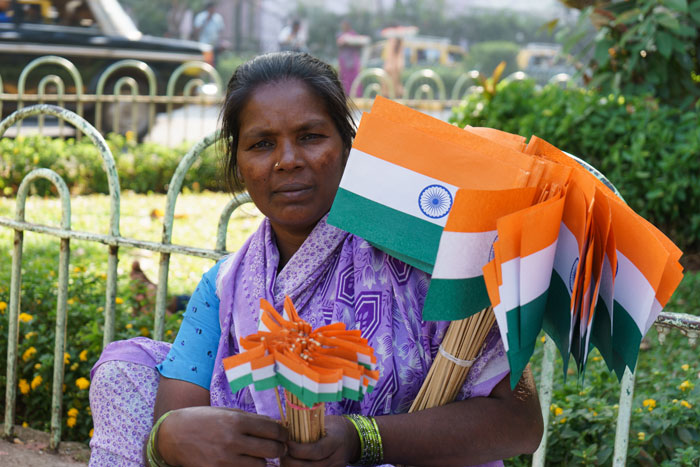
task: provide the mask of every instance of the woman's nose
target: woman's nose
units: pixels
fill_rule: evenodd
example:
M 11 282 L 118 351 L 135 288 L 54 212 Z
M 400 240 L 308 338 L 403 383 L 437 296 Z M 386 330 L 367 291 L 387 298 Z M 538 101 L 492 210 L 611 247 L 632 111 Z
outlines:
M 274 167 L 280 170 L 291 170 L 300 166 L 303 162 L 300 152 L 300 148 L 296 145 L 294 141 L 288 140 L 284 140 L 279 146 L 280 150 L 279 159 Z

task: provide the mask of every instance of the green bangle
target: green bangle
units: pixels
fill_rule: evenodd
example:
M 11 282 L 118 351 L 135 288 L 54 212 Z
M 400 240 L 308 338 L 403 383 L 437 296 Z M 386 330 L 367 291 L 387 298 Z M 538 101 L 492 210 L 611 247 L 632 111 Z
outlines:
M 344 415 L 353 425 L 357 431 L 360 442 L 360 457 L 353 465 L 369 466 L 383 464 L 383 448 L 382 441 L 378 426 L 374 418 L 355 414 Z
M 162 415 L 153 426 L 148 439 L 146 450 L 146 459 L 149 467 L 172 467 L 162 458 L 157 449 L 157 437 L 160 426 L 167 416 L 173 412 L 169 411 Z

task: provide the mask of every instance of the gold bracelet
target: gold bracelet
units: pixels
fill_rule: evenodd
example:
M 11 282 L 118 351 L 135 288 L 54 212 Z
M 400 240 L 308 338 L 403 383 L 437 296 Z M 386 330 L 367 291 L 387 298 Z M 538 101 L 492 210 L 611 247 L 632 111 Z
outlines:
M 152 428 L 148 440 L 146 450 L 146 459 L 148 463 L 148 467 L 171 467 L 162 457 L 157 450 L 156 439 L 160 426 L 167 416 L 171 414 L 173 411 L 168 411 L 159 418 Z

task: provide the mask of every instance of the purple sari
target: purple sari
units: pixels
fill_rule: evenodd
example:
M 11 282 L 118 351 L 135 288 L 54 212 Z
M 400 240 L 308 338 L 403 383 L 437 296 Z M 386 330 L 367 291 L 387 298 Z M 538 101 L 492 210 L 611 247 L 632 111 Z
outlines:
M 232 395 L 220 359 L 238 352 L 238 338 L 257 332 L 260 297 L 265 298 L 280 311 L 285 294 L 291 297 L 301 317 L 315 327 L 334 322 L 343 322 L 351 329 L 360 329 L 375 351 L 381 376 L 374 391 L 359 402 L 348 400 L 326 404 L 327 414 L 359 413 L 367 415 L 377 415 L 407 412 L 430 368 L 449 322 L 422 322 L 421 312 L 430 279 L 428 275 L 376 249 L 363 240 L 327 224 L 323 218 L 281 272 L 277 273 L 279 258 L 273 232 L 267 218 L 237 253 L 228 257 L 219 269 L 216 288 L 220 300 L 219 317 L 222 331 L 210 388 L 211 405 L 231 407 L 279 418 L 274 390 L 255 392 L 247 388 Z M 137 338 L 110 344 L 94 367 L 91 391 L 91 404 L 95 426 L 91 465 L 140 465 L 141 447 L 150 430 L 158 374 L 154 367 L 165 358 L 170 344 Z M 494 327 L 487 338 L 480 357 L 473 366 L 457 399 L 486 396 L 509 371 L 498 330 Z M 113 437 L 127 425 L 134 432 L 132 440 L 115 442 Z M 121 399 L 128 406 L 112 413 Z

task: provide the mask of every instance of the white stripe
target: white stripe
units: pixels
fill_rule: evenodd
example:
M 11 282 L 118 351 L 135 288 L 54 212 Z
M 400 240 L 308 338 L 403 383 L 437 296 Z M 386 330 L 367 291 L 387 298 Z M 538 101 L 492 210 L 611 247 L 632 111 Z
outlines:
M 441 185 L 449 191 L 453 201 L 457 191 L 457 187 L 370 155 L 353 148 L 350 154 L 340 185 L 344 189 L 375 202 L 425 221 L 444 227 L 448 215 L 436 219 L 428 217 L 420 210 L 418 201 L 422 190 L 428 186 L 436 184 Z
M 499 291 L 500 303 L 494 309 L 495 318 L 498 324 L 501 337 L 505 349 L 507 352 L 509 348 L 508 337 L 508 327 L 507 323 L 506 312 L 518 305 L 519 293 L 519 278 L 518 280 L 520 258 L 518 257 L 501 264 L 502 285 L 499 286 Z
M 617 252 L 618 266 L 618 272 L 615 281 L 614 298 L 634 320 L 643 335 L 646 328 L 648 318 L 650 317 L 655 299 L 655 290 L 635 265 L 618 250 Z
M 651 312 L 648 317 L 645 325 L 644 334 L 646 334 L 649 330 L 655 321 L 658 317 L 663 308 L 659 301 L 655 297 L 652 307 Z
M 497 236 L 497 230 L 482 232 L 455 232 L 443 230 L 440 241 L 432 277 L 434 279 L 463 279 L 479 277 L 483 276 L 482 268 L 489 260 L 492 245 Z
M 343 386 L 350 389 L 355 391 L 359 391 L 360 389 L 360 380 L 347 376 L 343 375 L 343 379 L 342 380 Z
M 572 292 L 570 277 L 574 263 L 579 256 L 579 246 L 576 238 L 563 221 L 560 225 L 560 229 L 558 237 L 556 253 L 554 259 L 554 268 L 565 284 L 570 296 Z
M 258 381 L 266 379 L 272 377 L 276 375 L 275 369 L 275 365 L 273 364 L 261 368 L 252 370 L 253 380 Z
M 543 249 L 521 258 L 520 267 L 520 304 L 524 305 L 539 297 L 549 289 L 551 280 L 551 273 L 554 261 L 557 243 L 556 239 L 553 243 Z
M 303 380 L 302 375 L 295 372 L 280 362 L 277 362 L 277 372 L 289 380 L 293 383 L 298 386 L 303 387 Z
M 613 305 L 614 283 L 612 268 L 607 255 L 604 256 L 598 299 L 603 301 L 608 310 L 611 327 L 610 331 L 612 335 L 613 313 Z
M 246 363 L 236 366 L 230 369 L 226 370 L 226 376 L 229 381 L 232 381 L 238 379 L 251 373 L 252 370 L 250 362 L 246 362 Z

